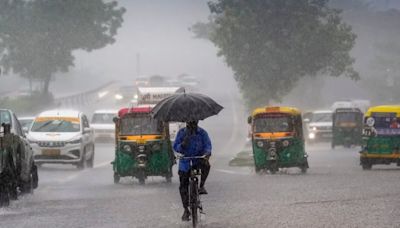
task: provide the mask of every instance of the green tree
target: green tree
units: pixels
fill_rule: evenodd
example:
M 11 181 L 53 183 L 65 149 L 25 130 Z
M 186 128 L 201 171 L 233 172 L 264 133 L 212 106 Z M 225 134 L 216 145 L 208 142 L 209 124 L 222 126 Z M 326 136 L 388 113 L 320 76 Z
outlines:
M 341 21 L 340 11 L 329 7 L 326 0 L 259 0 L 245 1 L 219 0 L 208 4 L 212 14 L 210 22 L 206 25 L 195 24 L 192 28 L 198 37 L 207 36 L 219 49 L 219 55 L 224 57 L 228 65 L 233 69 L 235 78 L 250 108 L 251 107 L 268 104 L 272 101 L 279 101 L 292 90 L 300 78 L 307 76 L 313 77 L 323 75 L 339 76 L 344 75 L 357 80 L 359 76 L 352 66 L 354 59 L 348 54 L 355 42 L 356 36 L 351 32 L 351 27 Z M 198 34 L 205 30 L 209 34 Z M 204 29 L 204 25 L 214 29 Z
M 78 0 L 0 0 L 0 64 L 6 72 L 12 72 L 30 80 L 38 81 L 42 83 L 42 93 L 48 93 L 49 89 L 49 85 L 53 76 L 58 72 L 68 72 L 69 68 L 74 65 L 74 60 L 73 51 L 81 49 L 86 51 L 90 51 L 102 48 L 109 44 L 115 42 L 114 37 L 117 33 L 117 29 L 122 25 L 125 9 L 118 6 L 117 1 L 89 0 L 82 1 Z

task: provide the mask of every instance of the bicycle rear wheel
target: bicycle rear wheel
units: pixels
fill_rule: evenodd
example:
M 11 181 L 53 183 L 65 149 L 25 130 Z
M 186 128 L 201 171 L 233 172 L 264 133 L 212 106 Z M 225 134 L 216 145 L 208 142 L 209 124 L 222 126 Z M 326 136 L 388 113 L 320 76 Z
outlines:
M 199 204 L 198 195 L 198 186 L 197 181 L 191 181 L 190 184 L 190 207 L 192 219 L 192 223 L 193 227 L 197 227 L 199 215 L 198 209 L 199 207 L 198 202 Z

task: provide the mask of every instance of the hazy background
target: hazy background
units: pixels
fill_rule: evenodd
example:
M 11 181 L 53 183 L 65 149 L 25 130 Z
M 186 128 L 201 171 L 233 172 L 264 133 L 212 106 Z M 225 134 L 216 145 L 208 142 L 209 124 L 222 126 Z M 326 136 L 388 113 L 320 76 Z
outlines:
M 154 0 L 150 1 L 136 0 L 119 0 L 120 5 L 125 7 L 127 11 L 124 16 L 124 22 L 116 37 L 116 42 L 102 49 L 87 53 L 83 51 L 75 51 L 75 66 L 68 74 L 58 74 L 49 89 L 57 97 L 68 95 L 89 90 L 112 80 L 117 80 L 130 85 L 138 74 L 147 75 L 154 75 L 175 76 L 182 73 L 186 73 L 197 77 L 204 82 L 205 91 L 222 92 L 230 91 L 238 93 L 231 71 L 226 65 L 222 58 L 216 57 L 217 51 L 213 44 L 207 40 L 195 39 L 189 27 L 199 21 L 207 21 L 209 11 L 206 0 Z M 356 82 L 343 78 L 323 78 L 318 80 L 304 79 L 291 94 L 284 99 L 282 103 L 303 106 L 307 108 L 329 107 L 332 102 L 336 100 L 356 98 L 371 99 L 371 93 L 360 86 L 360 82 Z M 355 68 L 359 71 L 362 78 L 366 67 L 374 55 L 371 51 L 371 43 L 362 39 L 358 39 L 352 54 L 356 59 Z M 13 76 L 1 76 L 8 80 L 2 79 L 0 86 L 0 95 L 12 91 L 28 89 L 28 82 Z M 400 1 L 393 0 L 369 1 L 375 10 L 384 10 L 395 7 L 400 8 Z M 371 32 L 371 36 L 376 34 L 370 31 L 363 31 L 363 28 L 355 28 L 355 32 Z

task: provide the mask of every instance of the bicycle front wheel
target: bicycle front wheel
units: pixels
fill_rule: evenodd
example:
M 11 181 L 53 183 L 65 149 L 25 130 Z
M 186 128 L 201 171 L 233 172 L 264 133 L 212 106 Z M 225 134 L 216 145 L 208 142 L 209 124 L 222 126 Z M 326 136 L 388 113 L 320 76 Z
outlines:
M 199 207 L 198 202 L 199 204 L 198 195 L 198 185 L 196 181 L 192 181 L 190 184 L 190 206 L 192 219 L 192 223 L 193 227 L 197 227 L 199 214 L 198 213 L 198 209 Z

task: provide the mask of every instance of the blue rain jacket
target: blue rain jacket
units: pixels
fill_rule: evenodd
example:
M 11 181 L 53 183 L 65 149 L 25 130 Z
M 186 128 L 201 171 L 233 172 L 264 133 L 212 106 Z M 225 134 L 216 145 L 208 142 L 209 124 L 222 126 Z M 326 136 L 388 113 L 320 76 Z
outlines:
M 173 147 L 176 152 L 182 154 L 187 157 L 194 156 L 211 155 L 212 147 L 210 139 L 206 131 L 198 126 L 196 133 L 188 136 L 190 141 L 187 146 L 183 148 L 182 144 L 186 135 L 186 127 L 179 130 L 174 143 Z M 188 172 L 190 167 L 190 161 L 182 159 L 179 162 L 179 171 Z M 198 161 L 193 161 L 193 164 L 196 165 Z

